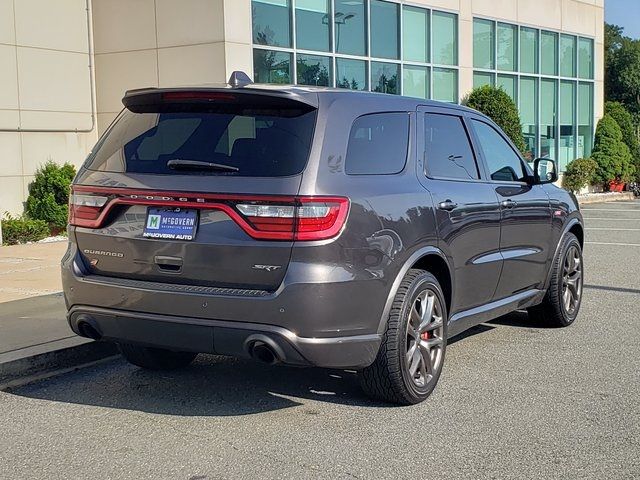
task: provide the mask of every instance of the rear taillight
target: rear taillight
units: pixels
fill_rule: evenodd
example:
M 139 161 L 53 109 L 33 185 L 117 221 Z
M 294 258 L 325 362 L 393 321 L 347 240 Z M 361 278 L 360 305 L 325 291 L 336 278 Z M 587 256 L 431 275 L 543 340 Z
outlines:
M 266 204 L 262 202 L 242 203 L 235 204 L 238 211 L 255 227 L 256 231 L 252 236 L 256 238 L 270 239 L 321 240 L 331 238 L 338 234 L 344 225 L 348 211 L 348 199 L 340 197 L 296 197 L 290 205 L 282 205 Z
M 256 239 L 267 240 L 312 241 L 332 238 L 339 234 L 346 222 L 349 208 L 349 199 L 344 197 L 300 196 L 295 197 L 262 195 L 252 196 L 220 194 L 221 195 L 178 192 L 160 192 L 119 188 L 78 186 L 72 186 L 69 209 L 69 221 L 71 225 L 89 228 L 101 228 L 112 207 L 119 205 L 142 205 L 158 207 L 172 207 L 221 210 L 228 214 L 247 234 Z

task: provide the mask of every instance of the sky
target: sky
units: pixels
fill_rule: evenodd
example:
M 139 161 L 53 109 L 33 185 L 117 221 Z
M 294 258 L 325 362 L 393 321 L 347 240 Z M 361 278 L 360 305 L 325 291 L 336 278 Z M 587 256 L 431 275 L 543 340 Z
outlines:
M 605 0 L 605 22 L 624 27 L 624 35 L 628 36 L 632 38 L 640 39 L 640 0 Z

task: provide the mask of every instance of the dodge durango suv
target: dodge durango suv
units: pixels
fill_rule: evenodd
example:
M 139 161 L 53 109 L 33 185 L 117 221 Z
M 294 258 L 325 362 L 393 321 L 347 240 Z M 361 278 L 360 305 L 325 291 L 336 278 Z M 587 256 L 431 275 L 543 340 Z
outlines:
M 126 360 L 145 369 L 167 369 L 187 366 L 200 353 L 245 357 L 268 363 L 358 370 L 363 390 L 373 397 L 398 404 L 416 404 L 431 394 L 441 373 L 448 339 L 475 325 L 523 308 L 547 325 L 568 326 L 576 319 L 581 303 L 583 280 L 583 222 L 574 196 L 552 184 L 558 178 L 553 160 L 539 159 L 529 165 L 497 125 L 477 111 L 455 105 L 389 95 L 333 89 L 254 85 L 243 74 L 235 74 L 228 86 L 138 89 L 125 93 L 123 110 L 97 143 L 73 182 L 70 200 L 69 248 L 61 262 L 69 325 L 76 334 L 117 343 Z

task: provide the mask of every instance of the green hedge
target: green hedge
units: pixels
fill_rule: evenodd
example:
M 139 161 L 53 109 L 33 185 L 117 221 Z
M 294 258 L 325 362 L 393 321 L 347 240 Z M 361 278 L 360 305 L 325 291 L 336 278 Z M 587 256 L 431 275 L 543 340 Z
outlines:
M 598 168 L 596 161 L 590 158 L 586 159 L 580 158 L 574 160 L 567 164 L 562 180 L 562 187 L 575 193 L 579 192 L 583 188 L 593 183 L 597 168 Z
M 474 89 L 463 102 L 467 106 L 477 110 L 491 118 L 505 133 L 522 153 L 526 153 L 526 147 L 522 132 L 522 127 L 517 106 L 508 94 L 501 88 L 487 85 Z
M 635 171 L 635 168 L 632 163 L 632 157 L 628 147 L 623 141 L 622 132 L 618 124 L 611 115 L 605 114 L 598 123 L 595 134 L 594 145 L 591 158 L 595 160 L 597 165 L 595 180 L 607 185 L 611 181 L 618 181 L 627 182 L 631 180 Z
M 48 223 L 42 220 L 35 220 L 24 217 L 14 217 L 7 214 L 2 221 L 2 236 L 3 244 L 7 245 L 11 245 L 23 243 L 31 241 L 35 242 L 47 237 L 50 233 Z
M 26 203 L 26 213 L 29 218 L 44 221 L 53 229 L 61 230 L 67 227 L 68 215 L 68 205 L 70 185 L 76 173 L 74 165 L 66 163 L 61 166 L 50 161 L 37 170 L 34 181 L 29 188 L 30 193 Z

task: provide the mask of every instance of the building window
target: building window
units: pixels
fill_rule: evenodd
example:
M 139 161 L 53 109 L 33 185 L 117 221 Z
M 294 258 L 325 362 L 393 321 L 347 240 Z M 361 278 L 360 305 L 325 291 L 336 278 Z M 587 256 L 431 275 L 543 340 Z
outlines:
M 458 34 L 457 15 L 443 12 L 432 11 L 432 27 L 433 63 L 443 65 L 458 65 Z
M 429 83 L 430 76 L 428 67 L 405 65 L 403 69 L 403 95 L 426 99 L 430 97 L 429 88 Z
M 564 77 L 576 77 L 576 37 L 571 35 L 566 35 L 562 34 L 560 38 L 560 75 Z
M 558 36 L 555 32 L 541 31 L 541 49 L 540 58 L 541 64 L 540 69 L 542 74 L 555 76 L 558 72 L 557 68 L 558 60 L 557 62 L 558 44 Z
M 400 68 L 399 64 L 378 62 L 371 62 L 371 89 L 376 92 L 381 93 L 396 94 L 400 94 L 399 83 L 399 72 Z
M 433 85 L 432 92 L 433 90 L 432 98 L 436 100 L 453 103 L 457 101 L 458 97 L 458 79 L 457 70 L 441 68 L 433 68 Z
M 399 19 L 399 4 L 378 0 L 372 0 L 370 5 L 371 19 L 371 33 L 370 37 L 371 51 L 371 57 L 394 59 L 399 59 Z
M 425 9 L 416 7 L 406 6 L 403 9 L 403 28 L 404 26 L 403 45 L 404 49 L 402 58 L 406 61 L 419 62 L 424 63 L 429 62 L 430 57 L 429 53 L 429 11 Z
M 366 47 L 367 40 L 366 23 L 366 6 L 364 0 L 336 0 L 335 4 L 334 21 L 336 52 L 344 54 L 363 56 L 367 54 Z
M 291 47 L 291 29 L 290 6 L 289 0 L 253 0 L 252 5 L 253 37 L 254 44 L 282 47 Z
M 585 79 L 593 79 L 593 68 L 594 64 L 593 49 L 593 39 L 581 38 L 580 37 L 579 42 L 578 53 L 579 77 Z
M 329 17 L 330 19 L 330 4 L 329 0 L 296 0 L 296 36 L 297 48 L 301 49 L 328 52 L 331 50 Z
M 286 84 L 291 83 L 291 75 L 292 55 L 289 53 L 270 50 L 254 49 L 254 73 L 255 81 L 259 83 L 263 83 Z
M 297 83 L 301 85 L 324 86 L 329 86 L 333 85 L 332 68 L 332 62 L 330 57 L 314 55 L 297 54 Z
M 593 40 L 563 33 L 537 29 L 481 18 L 474 18 L 473 23 L 474 38 L 473 81 L 474 88 L 484 85 L 495 85 L 504 90 L 514 101 L 519 108 L 526 149 L 524 155 L 527 160 L 547 156 L 559 162 L 560 171 L 564 171 L 567 163 L 575 158 L 589 156 L 591 152 L 593 139 L 593 81 L 583 81 L 593 79 Z
M 538 30 L 530 28 L 522 27 L 520 29 L 520 71 L 524 73 L 529 73 L 538 74 Z
M 410 5 L 394 0 L 252 0 L 254 67 L 254 81 L 262 83 L 294 83 L 373 91 L 453 102 L 458 102 L 458 15 Z
M 494 33 L 495 22 L 482 19 L 474 19 L 473 26 L 473 64 L 475 68 L 490 69 L 494 69 L 495 37 L 495 31 Z
M 368 83 L 367 62 L 360 60 L 347 59 L 341 58 L 336 58 L 337 76 L 336 87 L 357 90 L 368 90 Z
M 517 26 L 508 24 L 498 23 L 497 28 L 497 61 L 496 61 L 498 70 L 507 71 L 517 71 Z

